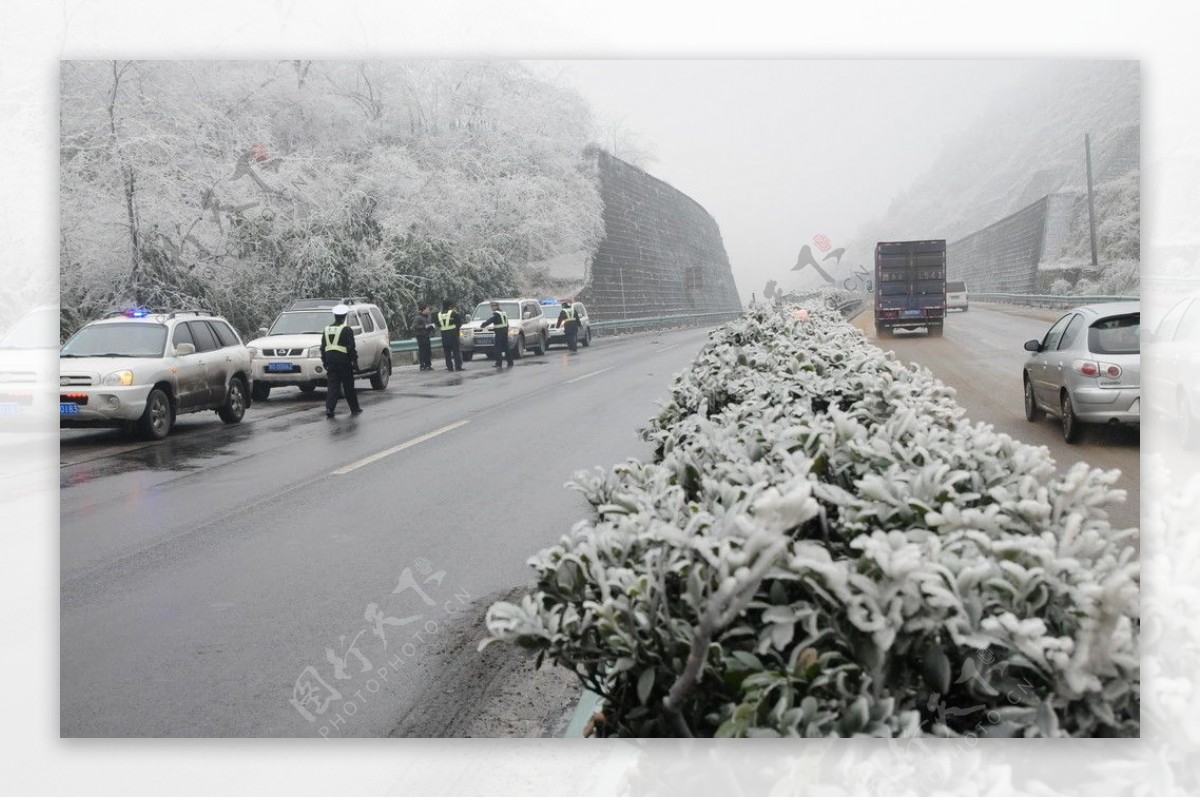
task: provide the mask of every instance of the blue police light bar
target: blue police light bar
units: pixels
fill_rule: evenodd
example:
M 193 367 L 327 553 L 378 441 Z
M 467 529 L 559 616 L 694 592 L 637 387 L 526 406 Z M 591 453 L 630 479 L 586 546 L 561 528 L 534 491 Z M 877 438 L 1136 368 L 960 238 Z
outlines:
M 540 301 L 540 304 L 544 306 L 553 305 L 558 305 L 560 304 L 559 300 L 551 299 L 544 299 Z
M 142 307 L 128 309 L 123 312 L 124 316 L 128 318 L 144 318 L 150 315 L 151 311 Z

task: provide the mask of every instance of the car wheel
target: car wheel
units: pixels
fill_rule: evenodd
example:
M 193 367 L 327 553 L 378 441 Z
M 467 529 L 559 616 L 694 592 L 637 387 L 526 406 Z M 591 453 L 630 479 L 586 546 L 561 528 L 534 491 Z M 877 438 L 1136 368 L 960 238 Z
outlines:
M 461 353 L 462 359 L 465 362 L 469 362 L 473 359 L 474 353 L 473 351 L 467 351 Z
M 539 356 L 545 354 L 548 344 L 548 333 L 543 333 L 538 336 L 538 346 L 533 347 L 532 350 L 534 354 Z
M 304 384 L 299 386 L 299 390 L 306 395 L 311 395 L 315 393 L 317 385 L 313 384 Z
M 149 394 L 144 412 L 137 423 L 137 431 L 142 437 L 152 440 L 161 440 L 167 436 L 173 426 L 173 415 L 170 401 L 166 393 L 158 388 L 154 388 Z
M 246 407 L 245 387 L 240 377 L 233 377 L 230 382 L 225 402 L 217 411 L 222 421 L 228 424 L 237 423 L 241 421 L 245 413 Z
M 1065 390 L 1062 395 L 1061 406 L 1061 421 L 1064 440 L 1068 443 L 1073 444 L 1079 442 L 1082 436 L 1082 426 L 1075 415 L 1069 394 Z
M 264 401 L 268 399 L 270 393 L 271 385 L 259 382 L 255 382 L 251 390 L 251 396 L 254 401 Z
M 590 326 L 586 331 L 582 341 L 582 347 L 589 347 L 591 342 Z
M 877 329 L 877 337 L 881 339 L 885 338 L 889 338 L 893 337 L 893 329 L 886 327 L 881 327 Z
M 392 368 L 389 355 L 384 352 L 381 356 L 377 371 L 370 378 L 370 382 L 373 389 L 378 390 L 384 390 L 387 386 L 389 382 Z
M 1198 423 L 1193 413 L 1186 395 L 1181 392 L 1178 402 L 1178 415 L 1182 448 L 1187 451 L 1193 451 L 1200 447 L 1200 431 Z
M 525 339 L 524 334 L 519 334 L 516 347 L 514 351 L 514 359 L 520 359 L 524 357 L 526 352 Z
M 1039 421 L 1044 418 L 1044 411 L 1037 405 L 1034 392 L 1031 381 L 1026 374 L 1023 380 L 1024 386 L 1024 392 L 1025 414 L 1027 421 L 1034 422 Z

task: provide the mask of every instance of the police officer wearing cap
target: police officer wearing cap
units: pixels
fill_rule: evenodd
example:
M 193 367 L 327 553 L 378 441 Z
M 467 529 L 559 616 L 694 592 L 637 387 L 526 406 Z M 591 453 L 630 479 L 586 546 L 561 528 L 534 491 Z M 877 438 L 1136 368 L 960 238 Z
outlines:
M 352 415 L 359 415 L 362 411 L 359 405 L 354 383 L 354 375 L 358 365 L 357 354 L 353 330 L 345 323 L 350 308 L 343 304 L 338 304 L 332 308 L 334 323 L 323 330 L 320 350 L 323 364 L 327 373 L 326 418 L 332 418 L 340 396 L 344 392 Z
M 507 356 L 507 363 L 510 368 L 514 365 L 513 354 L 508 345 L 509 321 L 506 313 L 500 309 L 500 303 L 493 300 L 490 304 L 493 312 L 491 317 L 481 323 L 481 328 L 491 325 L 495 332 L 496 361 L 495 368 L 502 368 L 502 358 Z

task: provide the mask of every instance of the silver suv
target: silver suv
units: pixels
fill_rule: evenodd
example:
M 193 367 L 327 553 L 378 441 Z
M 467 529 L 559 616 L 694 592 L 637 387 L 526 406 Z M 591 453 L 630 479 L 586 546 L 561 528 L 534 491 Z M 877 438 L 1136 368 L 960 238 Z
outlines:
M 550 328 L 553 324 L 544 313 L 542 307 L 537 300 L 528 298 L 510 298 L 496 300 L 509 319 L 508 345 L 515 358 L 522 358 L 528 348 L 538 355 L 544 354 L 549 344 Z M 460 342 L 463 360 L 469 362 L 477 351 L 484 357 L 494 357 L 495 337 L 490 327 L 481 328 L 481 323 L 491 317 L 492 311 L 489 301 L 478 304 L 470 320 L 463 325 L 460 331 Z
M 240 423 L 249 404 L 252 381 L 249 352 L 227 320 L 201 309 L 160 312 L 138 309 L 110 314 L 81 328 L 60 348 L 60 427 L 118 426 L 149 439 L 166 438 L 179 414 L 215 410 L 225 423 Z
M 355 378 L 369 378 L 373 389 L 384 390 L 388 384 L 392 370 L 389 330 L 381 310 L 375 305 L 360 297 L 347 298 L 314 298 L 297 300 L 277 317 L 270 328 L 260 328 L 258 337 L 248 343 L 253 363 L 255 400 L 266 400 L 273 387 L 298 386 L 302 392 L 311 393 L 319 386 L 327 386 L 327 376 L 320 355 L 321 336 L 325 327 L 333 323 L 332 307 L 344 303 L 349 309 L 346 322 L 354 332 L 359 366 Z

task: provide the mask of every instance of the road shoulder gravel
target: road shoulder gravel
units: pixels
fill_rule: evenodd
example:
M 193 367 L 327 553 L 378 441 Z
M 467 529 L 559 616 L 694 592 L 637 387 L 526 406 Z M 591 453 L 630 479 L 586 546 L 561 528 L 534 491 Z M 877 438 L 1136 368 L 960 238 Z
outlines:
M 540 669 L 536 665 L 536 654 L 519 647 L 496 643 L 478 652 L 478 644 L 486 635 L 485 616 L 488 607 L 496 601 L 516 601 L 530 589 L 523 586 L 483 598 L 473 604 L 460 621 L 451 624 L 430 653 L 435 664 L 428 669 L 428 682 L 411 707 L 395 724 L 390 737 L 563 737 L 583 690 L 577 678 L 565 669 L 545 663 Z

